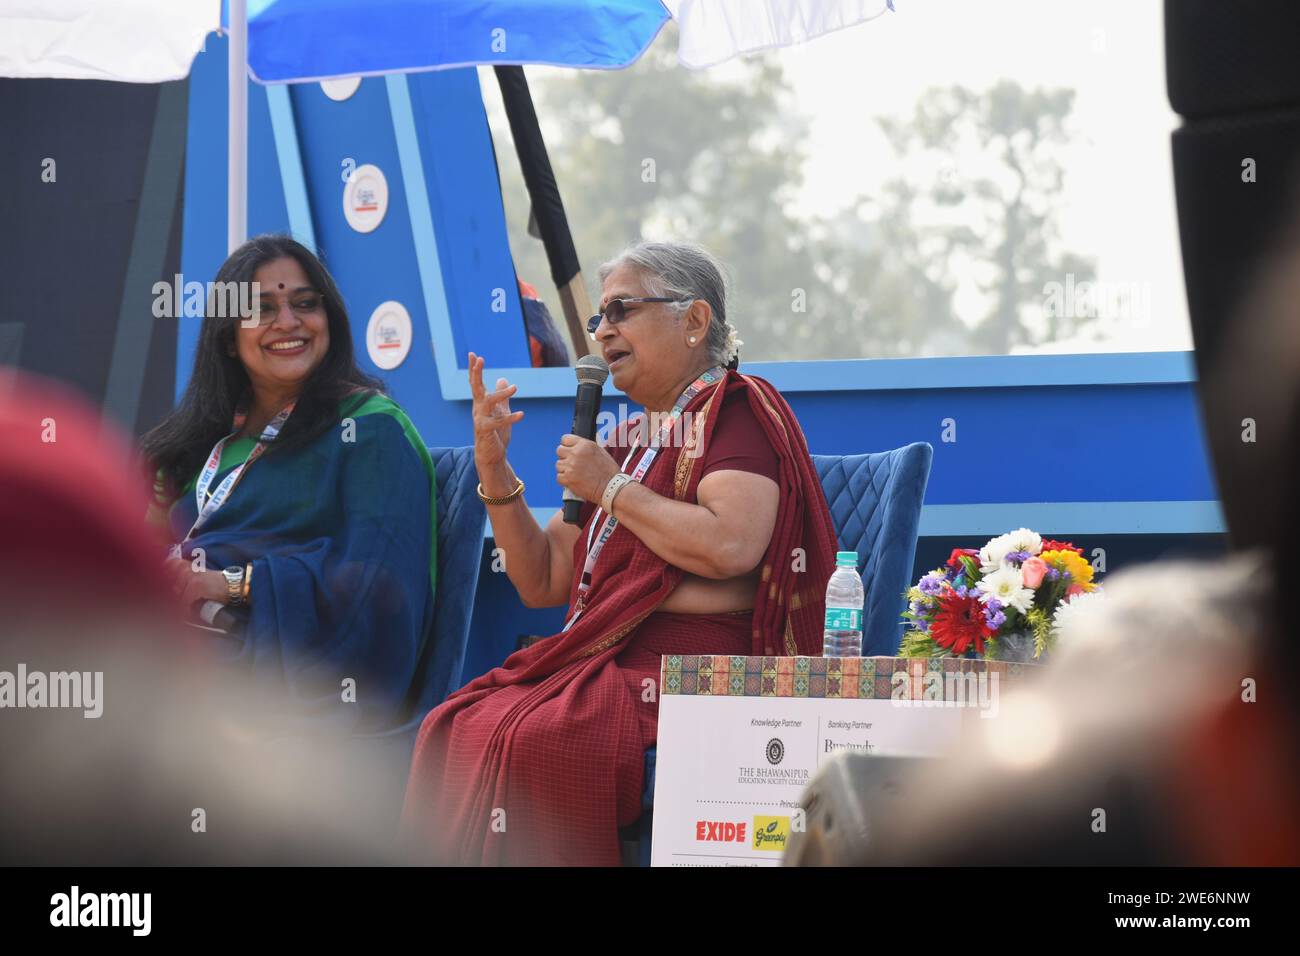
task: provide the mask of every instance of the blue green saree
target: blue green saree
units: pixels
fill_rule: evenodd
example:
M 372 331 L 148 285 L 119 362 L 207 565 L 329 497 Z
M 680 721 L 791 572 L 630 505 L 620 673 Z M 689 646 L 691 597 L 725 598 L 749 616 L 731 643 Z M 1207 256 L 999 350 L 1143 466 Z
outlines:
M 259 685 L 283 696 L 286 711 L 358 733 L 375 733 L 397 727 L 414 717 L 424 645 L 431 640 L 436 564 L 435 475 L 429 454 L 412 423 L 392 399 L 379 395 L 345 401 L 340 424 L 297 450 L 267 453 L 252 463 L 227 500 L 183 547 L 183 556 L 192 561 L 198 548 L 209 570 L 252 562 L 247 627 L 242 636 L 225 639 L 223 655 L 234 666 L 247 669 Z M 192 479 L 167 516 L 173 540 L 180 541 L 193 524 L 197 510 Z M 226 443 L 216 482 L 245 459 L 255 443 L 252 438 Z

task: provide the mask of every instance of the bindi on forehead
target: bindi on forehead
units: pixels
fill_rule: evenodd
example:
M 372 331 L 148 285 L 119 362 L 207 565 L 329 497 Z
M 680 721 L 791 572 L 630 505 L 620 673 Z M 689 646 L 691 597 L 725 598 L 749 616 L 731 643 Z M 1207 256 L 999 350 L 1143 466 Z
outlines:
M 291 293 L 295 295 L 302 293 L 320 294 L 315 288 L 309 285 L 305 285 L 290 289 Z M 265 298 L 273 298 L 275 293 L 268 291 L 264 291 L 260 294 Z M 284 290 L 288 287 L 283 283 L 277 283 L 277 290 Z

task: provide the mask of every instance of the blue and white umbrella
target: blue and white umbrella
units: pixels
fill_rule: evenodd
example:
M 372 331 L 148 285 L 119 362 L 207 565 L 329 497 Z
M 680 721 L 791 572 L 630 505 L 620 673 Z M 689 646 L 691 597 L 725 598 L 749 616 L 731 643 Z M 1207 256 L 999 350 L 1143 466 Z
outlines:
M 543 64 L 578 68 L 619 69 L 634 63 L 670 18 L 679 23 L 679 61 L 689 69 L 714 65 L 744 53 L 793 44 L 874 18 L 893 8 L 893 0 L 224 0 L 0 0 L 0 76 L 161 82 L 185 78 L 208 33 L 221 29 L 229 33 L 229 180 L 228 241 L 232 249 L 245 239 L 247 178 L 247 79 L 273 84 L 484 65 Z

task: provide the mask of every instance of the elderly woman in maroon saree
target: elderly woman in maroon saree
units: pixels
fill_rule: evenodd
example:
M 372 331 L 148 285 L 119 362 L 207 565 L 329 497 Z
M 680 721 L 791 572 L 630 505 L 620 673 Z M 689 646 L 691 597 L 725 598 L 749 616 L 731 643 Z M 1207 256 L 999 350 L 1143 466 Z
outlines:
M 645 750 L 655 743 L 661 654 L 819 655 L 827 584 L 837 546 L 830 515 L 800 427 L 786 402 L 768 382 L 736 372 L 734 331 L 726 322 L 722 274 L 706 252 L 684 245 L 642 243 L 603 268 L 602 310 L 592 329 L 618 387 L 655 414 L 602 446 L 569 434 L 557 450 L 557 479 L 585 500 L 580 528 L 563 523 L 558 513 L 543 530 L 530 515 L 504 454 L 511 426 L 523 417 L 507 405 L 516 388 L 500 378 L 491 394 L 482 387 L 483 359 L 470 355 L 480 486 L 510 578 L 530 607 L 569 603 L 565 630 L 512 655 L 504 665 L 469 683 L 426 717 L 417 742 L 404 813 L 404 832 L 423 856 L 444 863 L 613 865 L 620 861 L 619 829 L 639 817 Z M 651 435 L 663 424 L 664 441 L 657 449 Z

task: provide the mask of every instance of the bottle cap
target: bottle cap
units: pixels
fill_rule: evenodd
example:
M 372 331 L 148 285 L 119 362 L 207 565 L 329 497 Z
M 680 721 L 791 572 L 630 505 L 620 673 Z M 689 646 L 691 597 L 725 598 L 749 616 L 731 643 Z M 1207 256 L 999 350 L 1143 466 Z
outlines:
M 836 566 L 847 566 L 856 567 L 858 556 L 856 551 L 839 551 L 836 555 Z

